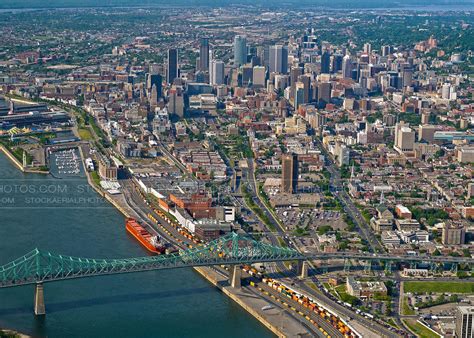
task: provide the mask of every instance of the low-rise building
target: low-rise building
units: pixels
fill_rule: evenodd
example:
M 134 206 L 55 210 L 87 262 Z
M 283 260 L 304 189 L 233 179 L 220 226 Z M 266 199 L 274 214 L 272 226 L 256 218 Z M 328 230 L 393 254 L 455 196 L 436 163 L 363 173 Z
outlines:
M 351 295 L 360 298 L 371 298 L 376 295 L 380 295 L 383 296 L 387 295 L 387 288 L 382 281 L 370 281 L 366 282 L 357 280 L 353 277 L 349 276 L 346 281 L 347 292 Z
M 396 219 L 395 222 L 397 229 L 401 231 L 415 231 L 420 229 L 420 224 L 417 220 L 411 219 Z

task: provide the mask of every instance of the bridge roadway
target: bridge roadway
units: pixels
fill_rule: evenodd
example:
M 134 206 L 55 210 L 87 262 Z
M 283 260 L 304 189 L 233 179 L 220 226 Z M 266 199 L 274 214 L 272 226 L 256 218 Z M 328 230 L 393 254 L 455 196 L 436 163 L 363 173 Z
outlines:
M 421 263 L 434 263 L 441 264 L 445 263 L 450 264 L 465 264 L 474 265 L 474 258 L 466 257 L 439 256 L 409 255 L 397 255 L 381 254 L 379 253 L 375 254 L 363 252 L 364 253 L 346 252 L 337 252 L 333 253 L 325 253 L 303 254 L 306 260 L 324 260 L 347 259 L 366 261 L 400 262 Z
M 153 215 L 159 222 L 166 231 L 170 232 L 171 236 L 167 233 L 163 231 L 159 231 L 161 236 L 164 236 L 168 242 L 178 247 L 183 247 L 182 243 L 175 241 L 178 239 L 182 242 L 187 243 L 190 241 L 177 231 L 175 227 L 171 226 L 167 221 L 153 211 L 151 207 L 146 204 L 139 190 L 131 180 L 127 180 L 126 186 L 127 196 L 127 201 L 135 212 L 139 213 L 143 221 L 148 223 L 146 213 L 153 213 Z M 249 274 L 242 270 L 242 280 L 252 279 L 256 286 L 264 290 L 269 294 L 265 294 L 254 287 L 246 286 L 249 291 L 259 297 L 264 299 L 287 315 L 296 320 L 314 336 L 325 337 L 311 322 L 309 322 L 306 318 L 302 317 L 296 312 L 286 308 L 283 304 L 287 299 L 266 284 L 253 278 Z M 319 316 L 313 313 L 309 317 L 315 321 L 319 326 L 323 327 L 326 332 L 330 333 L 331 337 L 342 337 L 340 333 L 337 331 L 328 323 Z M 220 266 L 212 266 L 211 268 L 217 273 L 228 279 L 230 274 Z M 301 304 L 297 303 L 292 305 L 299 311 L 304 312 L 305 309 Z M 153 224 L 151 227 L 155 233 L 158 231 Z

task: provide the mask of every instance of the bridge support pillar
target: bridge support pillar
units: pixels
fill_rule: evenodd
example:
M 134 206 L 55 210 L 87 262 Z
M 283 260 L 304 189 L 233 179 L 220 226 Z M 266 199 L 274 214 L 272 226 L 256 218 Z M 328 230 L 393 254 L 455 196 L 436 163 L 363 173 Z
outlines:
M 372 261 L 368 260 L 365 265 L 364 268 L 364 272 L 366 273 L 370 273 L 372 268 Z
M 299 260 L 297 266 L 297 273 L 299 277 L 303 279 L 308 277 L 309 265 L 307 261 L 303 261 Z
M 41 282 L 36 284 L 35 290 L 34 305 L 34 312 L 36 316 L 46 315 L 45 314 L 47 313 L 45 311 L 44 294 L 43 284 Z
M 239 265 L 232 265 L 229 274 L 229 276 L 231 287 L 236 288 L 240 288 L 241 286 L 241 279 L 242 273 Z
M 350 272 L 350 270 L 351 264 L 349 259 L 345 258 L 344 261 L 344 270 L 346 273 Z

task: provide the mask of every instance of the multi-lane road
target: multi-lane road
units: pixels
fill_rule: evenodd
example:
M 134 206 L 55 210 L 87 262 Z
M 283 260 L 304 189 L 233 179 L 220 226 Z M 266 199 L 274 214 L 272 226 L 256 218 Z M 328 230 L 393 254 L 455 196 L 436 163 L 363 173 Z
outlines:
M 338 169 L 332 160 L 330 155 L 318 139 L 316 143 L 324 156 L 326 161 L 325 165 L 330 174 L 330 180 L 329 185 L 334 197 L 338 199 L 347 215 L 352 219 L 357 226 L 357 229 L 362 238 L 366 241 L 372 252 L 383 252 L 385 251 L 384 247 L 377 237 L 371 232 L 370 226 L 363 217 L 358 209 L 354 204 L 350 197 L 344 188 L 340 173 Z

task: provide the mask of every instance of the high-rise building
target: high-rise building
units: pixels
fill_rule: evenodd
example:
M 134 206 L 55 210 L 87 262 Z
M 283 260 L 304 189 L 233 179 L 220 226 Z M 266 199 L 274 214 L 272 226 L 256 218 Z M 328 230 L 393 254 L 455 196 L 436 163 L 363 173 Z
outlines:
M 294 101 L 294 108 L 297 109 L 298 109 L 300 105 L 306 103 L 305 98 L 305 92 L 304 83 L 300 82 L 296 82 L 295 86 Z
M 444 83 L 441 89 L 441 93 L 442 99 L 450 100 L 454 98 L 452 96 L 453 91 L 455 92 L 452 87 L 449 83 Z
M 159 74 L 146 74 L 146 86 L 148 93 L 150 93 L 154 85 L 156 87 L 157 95 L 158 100 L 162 95 L 162 76 Z
M 474 335 L 473 327 L 474 325 L 474 306 L 458 306 L 456 309 L 456 325 L 455 330 L 457 338 L 472 338 Z
M 389 55 L 391 52 L 391 46 L 387 45 L 383 45 L 385 46 L 381 46 L 381 52 L 382 56 L 389 56 Z
M 332 60 L 332 64 L 331 69 L 333 73 L 337 73 L 338 71 L 342 70 L 343 56 L 344 55 L 338 54 L 334 54 Z
M 234 39 L 234 61 L 235 65 L 239 66 L 247 63 L 247 41 L 245 36 L 240 35 L 236 35 Z
M 299 76 L 298 77 L 298 82 L 302 83 L 303 84 L 304 98 L 304 103 L 306 103 L 310 102 L 311 96 L 311 79 L 309 76 L 305 75 L 301 75 Z
M 271 72 L 285 74 L 288 72 L 288 47 L 281 45 L 275 45 L 270 47 L 269 64 L 269 71 Z
M 265 87 L 266 79 L 266 74 L 265 67 L 263 66 L 254 66 L 253 69 L 253 86 L 258 88 L 261 87 Z
M 370 55 L 372 50 L 371 48 L 372 48 L 371 44 L 369 43 L 365 43 L 363 49 L 364 49 L 364 53 L 368 55 Z
M 446 221 L 442 231 L 442 243 L 445 245 L 461 245 L 465 243 L 465 233 L 466 231 L 464 225 L 460 223 L 454 223 Z
M 150 106 L 152 107 L 156 107 L 158 102 L 158 99 L 157 88 L 155 84 L 152 87 L 150 97 Z
M 335 152 L 337 159 L 337 164 L 340 168 L 344 165 L 349 165 L 350 159 L 350 150 L 345 144 L 337 143 L 336 142 Z
M 470 198 L 474 197 L 474 182 L 470 182 L 472 183 L 468 183 L 467 195 L 467 199 L 472 199 Z
M 298 77 L 301 75 L 303 75 L 304 71 L 303 67 L 297 66 L 293 66 L 295 67 L 291 67 L 290 72 L 290 80 L 292 87 L 298 81 Z
M 421 122 L 424 126 L 424 124 L 429 124 L 430 118 L 430 112 L 423 112 L 421 115 Z
M 210 81 L 211 85 L 220 85 L 224 83 L 224 62 L 219 60 L 213 60 L 211 61 L 210 72 Z
M 276 90 L 280 91 L 284 91 L 285 89 L 288 85 L 289 79 L 288 75 L 284 75 L 278 74 L 274 76 L 274 85 Z
M 437 129 L 438 128 L 434 125 L 430 125 L 427 124 L 423 125 L 419 125 L 418 134 L 418 141 L 424 140 L 425 141 L 429 143 L 435 142 L 434 141 L 434 135 Z
M 415 139 L 415 132 L 408 126 L 410 125 L 403 123 L 405 122 L 401 122 L 396 124 L 395 129 L 395 146 L 398 150 L 402 152 L 413 151 Z
M 298 159 L 296 154 L 287 154 L 282 156 L 282 177 L 281 188 L 283 193 L 287 193 L 292 194 L 297 192 L 298 174 Z
M 177 86 L 172 86 L 172 87 L 169 92 L 169 99 L 168 108 L 169 112 L 176 115 L 180 117 L 184 117 L 184 99 L 183 90 L 181 87 Z
M 324 74 L 330 73 L 330 65 L 331 61 L 330 59 L 330 55 L 329 51 L 326 50 L 322 53 L 321 58 L 321 73 Z
M 241 66 L 242 78 L 242 84 L 245 88 L 253 83 L 253 68 L 250 64 L 246 64 L 246 65 Z
M 178 50 L 173 48 L 168 50 L 167 69 L 167 83 L 171 84 L 172 82 L 173 84 L 174 79 L 178 78 Z
M 402 75 L 402 85 L 403 87 L 407 87 L 411 86 L 413 77 L 413 69 L 409 68 L 407 68 L 403 70 Z
M 209 69 L 209 39 L 207 38 L 201 38 L 200 43 L 199 64 L 198 70 L 203 71 L 208 71 Z
M 351 59 L 349 55 L 345 55 L 342 62 L 342 77 L 345 78 L 352 78 L 352 74 L 353 64 Z
M 327 82 L 322 82 L 318 84 L 318 103 L 322 104 L 326 104 L 330 102 L 331 96 L 331 83 Z

